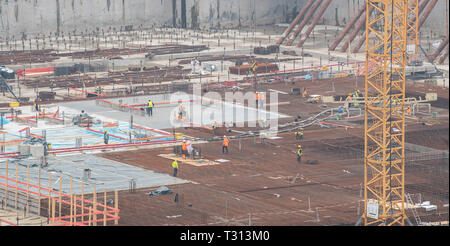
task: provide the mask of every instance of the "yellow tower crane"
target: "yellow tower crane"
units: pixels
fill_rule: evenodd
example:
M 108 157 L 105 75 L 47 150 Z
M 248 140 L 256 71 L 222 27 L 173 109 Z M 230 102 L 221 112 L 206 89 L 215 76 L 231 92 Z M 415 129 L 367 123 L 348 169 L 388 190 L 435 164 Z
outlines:
M 404 225 L 407 218 L 405 211 L 405 150 L 404 146 L 405 138 L 405 69 L 407 62 L 407 29 L 408 23 L 407 16 L 409 4 L 407 0 L 366 0 L 366 9 L 374 8 L 372 14 L 366 16 L 366 68 L 370 62 L 374 64 L 374 68 L 370 70 L 366 69 L 365 88 L 365 134 L 364 185 L 364 212 L 360 220 L 365 225 Z
M 418 52 L 419 41 L 418 36 L 419 11 L 419 0 L 409 0 L 408 4 L 407 13 L 407 50 L 408 60 L 417 56 Z

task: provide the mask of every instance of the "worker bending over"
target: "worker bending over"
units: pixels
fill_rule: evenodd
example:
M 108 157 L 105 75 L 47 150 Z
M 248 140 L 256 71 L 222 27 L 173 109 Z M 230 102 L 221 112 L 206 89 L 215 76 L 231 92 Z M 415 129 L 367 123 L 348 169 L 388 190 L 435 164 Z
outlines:
M 301 157 L 303 153 L 302 148 L 302 146 L 300 145 L 298 145 L 297 155 L 297 159 L 298 163 L 301 163 Z
M 228 137 L 224 135 L 223 144 L 223 146 L 222 151 L 224 155 L 225 153 L 228 154 L 228 151 L 229 141 Z

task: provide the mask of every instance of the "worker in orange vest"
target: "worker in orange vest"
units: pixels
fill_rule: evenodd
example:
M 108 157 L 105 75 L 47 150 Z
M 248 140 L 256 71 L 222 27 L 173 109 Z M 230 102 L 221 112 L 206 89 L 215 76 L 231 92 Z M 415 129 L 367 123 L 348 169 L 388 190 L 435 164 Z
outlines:
M 258 92 L 255 92 L 256 108 L 257 107 L 258 107 L 259 96 Z
M 306 88 L 304 88 L 303 95 L 303 97 L 306 97 L 308 93 L 307 92 Z
M 353 94 L 349 93 L 346 99 L 347 102 L 348 100 L 348 107 L 352 107 L 352 102 L 351 104 L 352 100 L 352 96 L 351 98 L 352 95 Z
M 261 108 L 264 107 L 264 103 L 265 97 L 264 93 L 262 93 L 259 95 L 260 105 L 261 103 Z
M 409 106 L 408 106 L 406 111 L 408 116 L 412 115 L 411 114 L 411 110 Z
M 182 145 L 182 156 L 185 160 L 186 159 L 186 155 L 188 155 L 187 148 L 186 140 L 183 140 Z
M 228 155 L 229 138 L 228 140 L 227 136 L 224 135 L 223 144 L 223 146 L 222 151 L 224 155 L 225 151 Z

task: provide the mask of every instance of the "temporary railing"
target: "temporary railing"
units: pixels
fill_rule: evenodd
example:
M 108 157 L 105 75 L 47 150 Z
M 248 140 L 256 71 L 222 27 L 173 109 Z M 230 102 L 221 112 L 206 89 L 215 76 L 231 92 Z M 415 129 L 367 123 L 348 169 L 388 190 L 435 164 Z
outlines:
M 70 179 L 70 195 L 62 192 L 62 180 L 61 176 L 55 184 L 59 182 L 59 187 L 58 191 L 52 188 L 52 173 L 48 172 L 48 181 L 49 186 L 45 187 L 41 185 L 41 169 L 38 169 L 38 185 L 30 183 L 30 166 L 27 167 L 27 177 L 25 182 L 18 179 L 18 165 L 16 162 L 15 174 L 15 178 L 8 177 L 8 161 L 7 159 L 5 176 L 0 175 L 0 187 L 3 188 L 0 192 L 4 192 L 7 206 L 8 204 L 9 192 L 14 193 L 14 203 L 13 207 L 17 209 L 19 205 L 19 195 L 26 198 L 26 204 L 23 205 L 25 211 L 29 211 L 30 201 L 34 200 L 37 201 L 37 215 L 41 217 L 41 210 L 46 211 L 41 205 L 41 200 L 46 200 L 48 205 L 46 214 L 51 225 L 62 226 L 88 226 L 103 222 L 103 225 L 106 226 L 108 221 L 113 221 L 117 225 L 119 220 L 118 197 L 118 190 L 114 191 L 113 207 L 107 205 L 107 193 L 106 189 L 103 191 L 104 195 L 103 204 L 98 202 L 96 188 L 95 184 L 93 184 L 93 192 L 89 194 L 84 194 L 84 181 L 81 182 L 81 194 L 77 195 L 72 193 L 72 179 Z M 63 214 L 62 208 L 69 209 L 68 215 Z M 56 216 L 57 205 L 59 208 L 59 217 Z M 1 221 L 13 225 L 17 224 L 7 221 Z M 86 196 L 92 196 L 92 200 L 86 199 Z

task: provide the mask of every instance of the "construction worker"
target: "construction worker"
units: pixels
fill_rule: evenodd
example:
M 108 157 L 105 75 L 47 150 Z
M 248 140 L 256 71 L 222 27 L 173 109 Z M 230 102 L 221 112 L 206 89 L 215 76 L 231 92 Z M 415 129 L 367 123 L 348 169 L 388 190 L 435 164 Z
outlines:
M 217 127 L 217 122 L 218 121 L 214 120 L 211 125 L 212 130 L 214 137 L 215 135 L 215 131 Z
M 346 99 L 347 103 L 348 101 L 348 106 L 349 108 L 352 107 L 352 102 L 351 104 L 352 100 L 352 95 L 353 94 L 349 93 Z
M 299 140 L 303 139 L 303 131 L 301 130 L 297 131 L 296 130 L 295 135 L 297 140 Z
M 178 163 L 175 159 L 172 163 L 172 166 L 174 170 L 173 175 L 175 178 L 177 176 L 178 168 Z
M 191 141 L 187 140 L 186 142 L 187 148 L 187 152 L 189 157 L 192 156 L 193 148 Z
M 102 88 L 99 86 L 96 87 L 96 92 L 97 94 L 101 94 L 102 92 Z
M 297 156 L 297 160 L 300 164 L 301 162 L 301 157 L 303 153 L 302 148 L 302 146 L 300 145 L 298 145 Z
M 187 145 L 186 140 L 183 140 L 182 145 L 182 155 L 183 159 L 186 159 L 187 154 L 188 156 L 187 149 Z
M 223 146 L 222 151 L 224 155 L 226 151 L 227 155 L 228 153 L 229 140 L 228 137 L 224 135 L 223 142 Z
M 411 114 L 411 110 L 409 105 L 406 110 L 407 115 L 410 116 Z
M 154 108 L 154 104 L 149 98 L 147 105 L 147 115 L 152 116 L 153 106 Z
M 184 107 L 183 107 L 182 103 L 179 103 L 178 110 L 178 119 L 181 120 L 182 120 L 184 111 Z
M 259 97 L 258 91 L 257 93 L 256 91 L 254 96 L 255 96 L 256 103 L 256 107 L 258 107 Z
M 37 103 L 37 101 L 35 101 L 34 106 L 35 111 L 38 112 L 39 112 L 39 107 Z
M 303 98 L 307 97 L 307 93 L 308 95 L 306 88 L 303 88 L 303 92 L 302 96 Z
M 106 129 L 105 131 L 104 129 L 104 144 L 108 144 L 109 138 L 109 134 Z
M 264 93 L 260 93 L 259 97 L 260 103 L 260 107 L 263 108 L 264 106 L 265 97 Z

